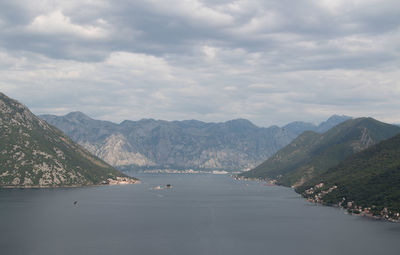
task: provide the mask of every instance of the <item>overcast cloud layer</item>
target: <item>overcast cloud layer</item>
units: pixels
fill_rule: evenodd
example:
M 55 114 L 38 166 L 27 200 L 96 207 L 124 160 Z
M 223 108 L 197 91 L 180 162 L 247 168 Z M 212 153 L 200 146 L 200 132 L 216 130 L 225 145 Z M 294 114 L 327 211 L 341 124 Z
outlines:
M 23 0 L 0 1 L 0 91 L 23 102 L 36 113 L 64 114 L 77 109 L 95 118 L 117 121 L 129 119 L 153 118 L 171 120 L 194 119 L 217 122 L 240 117 L 248 119 L 261 126 L 286 123 L 295 120 L 318 122 L 334 114 L 344 114 L 352 116 L 371 116 L 387 122 L 400 122 L 400 0 L 256 0 L 250 1 L 202 0 L 70 0 L 66 1 L 48 0 L 35 1 Z

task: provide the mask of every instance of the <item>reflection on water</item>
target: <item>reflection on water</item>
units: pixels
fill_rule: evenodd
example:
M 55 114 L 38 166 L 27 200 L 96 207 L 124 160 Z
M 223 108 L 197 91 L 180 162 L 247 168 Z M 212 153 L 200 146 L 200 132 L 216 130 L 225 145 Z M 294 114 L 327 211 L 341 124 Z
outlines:
M 202 174 L 198 175 L 156 174 L 144 174 L 140 176 L 142 183 L 137 185 L 35 190 L 0 190 L 0 246 L 1 254 L 196 254 L 324 254 L 396 254 L 400 249 L 400 224 L 377 221 L 346 215 L 339 209 L 321 206 L 316 206 L 306 202 L 290 189 L 276 186 L 266 186 L 261 183 L 245 181 L 237 181 L 225 175 Z M 165 188 L 167 184 L 171 184 L 172 188 Z

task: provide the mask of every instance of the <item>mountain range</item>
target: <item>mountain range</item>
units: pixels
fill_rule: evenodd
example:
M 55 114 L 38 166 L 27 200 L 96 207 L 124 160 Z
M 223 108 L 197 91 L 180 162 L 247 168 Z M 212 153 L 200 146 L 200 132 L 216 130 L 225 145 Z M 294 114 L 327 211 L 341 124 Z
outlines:
M 236 164 L 248 166 L 267 154 L 276 153 L 255 168 L 238 176 L 249 178 L 269 179 L 276 183 L 293 187 L 310 201 L 343 207 L 352 213 L 387 219 L 400 222 L 400 127 L 384 123 L 371 118 L 350 119 L 345 116 L 334 116 L 317 126 L 302 122 L 294 122 L 282 127 L 259 128 L 247 120 L 239 119 L 221 123 L 207 123 L 193 120 L 187 121 L 163 121 L 148 119 L 137 121 L 125 121 L 119 124 L 92 119 L 78 111 L 61 117 L 46 115 L 41 118 L 61 127 L 73 138 L 102 157 L 120 167 L 147 168 L 155 167 L 182 168 L 230 169 L 237 168 Z M 34 115 L 22 104 L 0 93 L 0 187 L 57 187 L 104 184 L 110 184 L 122 182 L 135 183 L 137 179 L 128 177 L 74 142 L 61 131 Z M 299 132 L 303 133 L 293 140 Z
M 282 185 L 297 187 L 327 171 L 330 168 L 335 166 L 348 157 L 386 139 L 393 137 L 400 132 L 400 127 L 384 123 L 371 118 L 358 118 L 348 120 L 332 128 L 326 132 L 321 134 L 311 131 L 305 132 L 260 165 L 250 171 L 242 173 L 240 176 L 248 178 L 252 178 L 271 179 Z
M 111 166 L 90 153 L 82 147 L 75 143 L 63 133 L 56 128 L 32 114 L 27 107 L 16 101 L 0 93 L 0 187 L 39 187 L 68 186 L 102 184 L 106 184 L 113 180 L 117 180 L 118 178 L 129 179 L 123 174 Z
M 335 115 L 319 125 L 302 122 L 293 122 L 283 127 L 273 126 L 266 128 L 258 127 L 246 119 L 238 119 L 220 123 L 208 123 L 195 120 L 177 121 L 168 121 L 149 119 L 144 119 L 137 121 L 126 120 L 118 124 L 107 121 L 95 120 L 80 112 L 73 112 L 64 116 L 44 115 L 39 116 L 45 121 L 57 127 L 75 141 L 100 158 L 112 165 L 124 170 L 163 169 L 208 169 L 241 170 L 254 167 L 289 143 L 301 133 L 306 130 L 312 130 L 318 132 L 322 132 L 350 118 L 346 116 L 339 116 Z

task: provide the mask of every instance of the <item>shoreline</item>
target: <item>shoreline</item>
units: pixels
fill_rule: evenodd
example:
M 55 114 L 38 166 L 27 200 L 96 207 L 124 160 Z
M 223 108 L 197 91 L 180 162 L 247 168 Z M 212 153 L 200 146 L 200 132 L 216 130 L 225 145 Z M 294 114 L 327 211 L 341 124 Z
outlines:
M 236 171 L 216 170 L 197 170 L 189 169 L 185 170 L 165 169 L 154 169 L 152 170 L 143 170 L 131 172 L 129 171 L 124 171 L 124 173 L 141 174 L 206 174 L 225 175 L 229 175 L 242 173 L 240 171 Z
M 363 212 L 357 213 L 350 212 L 348 209 L 343 206 L 336 204 L 329 204 L 325 203 L 322 201 L 316 201 L 307 197 L 300 193 L 296 192 L 295 188 L 294 187 L 281 185 L 277 183 L 277 180 L 268 179 L 256 178 L 239 177 L 237 175 L 232 177 L 237 180 L 255 181 L 262 182 L 266 182 L 268 185 L 265 186 L 279 186 L 289 188 L 299 195 L 308 202 L 317 205 L 332 207 L 343 210 L 344 214 L 353 216 L 364 217 L 368 219 L 377 220 L 387 222 L 396 223 L 400 223 L 400 219 L 387 218 L 386 216 L 380 215 L 382 216 L 369 214 Z
M 111 186 L 122 185 L 139 184 L 142 182 L 138 179 L 134 179 L 125 177 L 119 177 L 125 179 L 123 180 L 114 180 L 110 181 L 110 178 L 107 183 L 93 184 L 83 184 L 61 185 L 0 185 L 0 190 L 3 189 L 50 189 L 65 188 L 69 188 L 90 187 Z

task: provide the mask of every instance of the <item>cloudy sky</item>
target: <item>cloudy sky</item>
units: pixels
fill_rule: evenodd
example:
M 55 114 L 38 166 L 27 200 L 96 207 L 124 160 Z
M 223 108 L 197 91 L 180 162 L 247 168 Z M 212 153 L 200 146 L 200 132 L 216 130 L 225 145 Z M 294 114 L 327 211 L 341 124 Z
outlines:
M 353 116 L 371 116 L 387 122 L 400 123 L 400 0 L 251 0 L 247 1 L 209 0 L 39 0 L 0 0 L 0 91 L 24 103 L 36 114 L 49 113 L 59 115 L 78 110 L 86 113 L 91 117 L 118 122 L 125 119 L 152 118 L 170 120 L 195 119 L 218 122 L 241 117 L 246 118 L 261 126 L 280 125 L 296 120 L 319 122 L 334 114 L 343 114 Z

